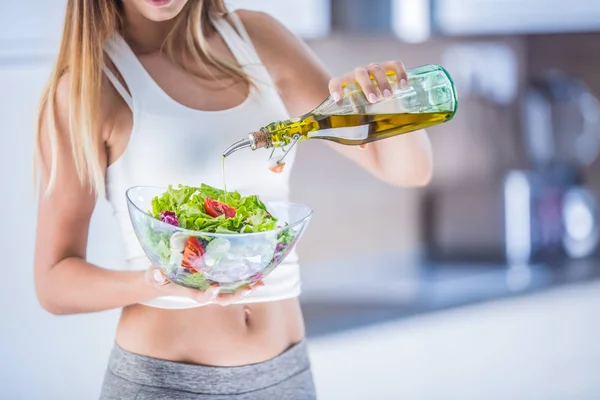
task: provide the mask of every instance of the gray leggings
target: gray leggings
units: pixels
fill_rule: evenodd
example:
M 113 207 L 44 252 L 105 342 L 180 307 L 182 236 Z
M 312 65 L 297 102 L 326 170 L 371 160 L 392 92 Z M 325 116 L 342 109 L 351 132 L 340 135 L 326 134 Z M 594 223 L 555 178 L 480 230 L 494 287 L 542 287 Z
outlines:
M 305 341 L 301 341 L 282 354 L 266 362 L 238 367 L 211 367 L 172 362 L 134 354 L 115 346 L 112 352 L 99 400 L 127 400 L 131 399 L 144 400 L 172 399 L 177 400 L 225 400 L 229 399 L 242 400 L 274 399 L 283 400 L 315 400 L 316 395 Z

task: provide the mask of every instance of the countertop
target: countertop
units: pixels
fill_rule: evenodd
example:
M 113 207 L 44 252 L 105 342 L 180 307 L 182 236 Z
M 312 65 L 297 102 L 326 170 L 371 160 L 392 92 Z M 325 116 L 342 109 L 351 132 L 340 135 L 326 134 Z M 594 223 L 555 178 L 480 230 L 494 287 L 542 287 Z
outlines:
M 566 262 L 555 266 L 535 265 L 513 269 L 502 263 L 432 263 L 390 255 L 381 255 L 356 261 L 353 265 L 342 262 L 311 265 L 303 269 L 303 293 L 301 297 L 306 324 L 308 337 L 319 337 L 354 329 L 483 302 L 529 295 L 553 288 L 591 281 L 600 280 L 600 263 L 594 259 Z
M 366 325 L 315 337 L 308 342 L 315 380 L 320 400 L 357 399 L 460 400 L 470 399 L 511 400 L 589 400 L 600 398 L 600 347 L 597 342 L 600 335 L 600 282 L 592 281 L 555 286 L 546 290 L 531 292 L 527 295 L 510 297 L 404 318 L 399 314 L 394 315 L 386 322 L 375 325 Z

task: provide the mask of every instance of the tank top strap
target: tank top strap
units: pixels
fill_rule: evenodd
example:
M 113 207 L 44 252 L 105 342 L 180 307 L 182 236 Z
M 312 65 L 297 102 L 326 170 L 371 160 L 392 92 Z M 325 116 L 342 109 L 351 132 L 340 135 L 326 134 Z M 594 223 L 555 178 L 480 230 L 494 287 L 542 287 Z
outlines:
M 257 86 L 263 89 L 276 90 L 275 85 L 270 75 L 263 64 L 252 42 L 252 41 L 239 16 L 235 11 L 228 14 L 233 24 L 233 26 L 223 17 L 217 18 L 212 20 L 214 27 L 221 36 L 238 62 Z
M 258 55 L 252 43 L 252 41 L 239 16 L 236 12 L 232 12 L 228 14 L 231 19 L 236 29 L 238 34 L 243 40 L 247 46 L 250 51 L 252 57 L 256 61 L 260 62 Z
M 110 70 L 105 67 L 104 71 L 117 90 L 132 109 L 137 104 L 139 105 L 143 101 L 144 93 L 149 86 L 147 81 L 148 77 L 148 73 L 121 35 L 114 33 L 112 37 L 105 43 L 104 50 L 127 85 L 128 92 Z
M 223 17 L 213 19 L 212 21 L 215 28 L 221 36 L 237 60 L 243 67 L 254 64 L 260 64 L 261 62 L 248 34 L 243 25 L 239 17 L 234 11 L 228 14 L 231 19 L 236 29 Z
M 103 70 L 109 80 L 120 95 L 127 104 L 131 111 L 134 109 L 133 104 L 133 99 L 132 97 L 125 87 L 108 67 L 104 66 Z

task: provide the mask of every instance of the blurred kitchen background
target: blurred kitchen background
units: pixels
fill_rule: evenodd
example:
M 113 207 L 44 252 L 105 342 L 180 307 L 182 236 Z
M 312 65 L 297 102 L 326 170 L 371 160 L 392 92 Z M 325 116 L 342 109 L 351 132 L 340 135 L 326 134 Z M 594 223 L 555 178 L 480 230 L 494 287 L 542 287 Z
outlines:
M 267 11 L 307 41 L 335 75 L 359 65 L 399 58 L 409 67 L 432 63 L 443 64 L 455 79 L 460 103 L 455 120 L 430 129 L 436 173 L 427 188 L 402 189 L 385 186 L 317 142 L 300 144 L 293 180 L 293 200 L 311 205 L 316 210 L 312 223 L 299 247 L 304 273 L 303 302 L 316 382 L 322 399 L 600 399 L 600 271 L 597 260 L 600 177 L 597 159 L 600 137 L 600 2 L 596 0 L 229 0 L 230 6 Z M 118 311 L 79 316 L 53 317 L 42 311 L 35 299 L 32 276 L 34 209 L 31 158 L 35 105 L 54 56 L 62 22 L 63 0 L 4 1 L 0 18 L 0 112 L 3 130 L 0 162 L 3 191 L 0 198 L 3 217 L 1 246 L 5 268 L 4 287 L 0 292 L 0 399 L 91 399 L 97 396 L 113 336 Z M 91 261 L 107 267 L 120 263 L 118 232 L 109 207 L 101 201 L 94 215 L 89 253 Z

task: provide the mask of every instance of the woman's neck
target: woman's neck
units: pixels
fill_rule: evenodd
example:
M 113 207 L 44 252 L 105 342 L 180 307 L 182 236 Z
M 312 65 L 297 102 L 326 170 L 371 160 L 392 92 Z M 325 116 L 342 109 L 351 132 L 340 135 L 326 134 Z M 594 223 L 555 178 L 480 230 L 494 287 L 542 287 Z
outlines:
M 142 15 L 133 7 L 127 5 L 127 2 L 123 2 L 124 20 L 124 34 L 127 41 L 136 54 L 146 54 L 155 52 L 160 50 L 170 32 L 174 29 L 176 22 L 176 18 L 170 20 L 157 22 L 149 20 Z

